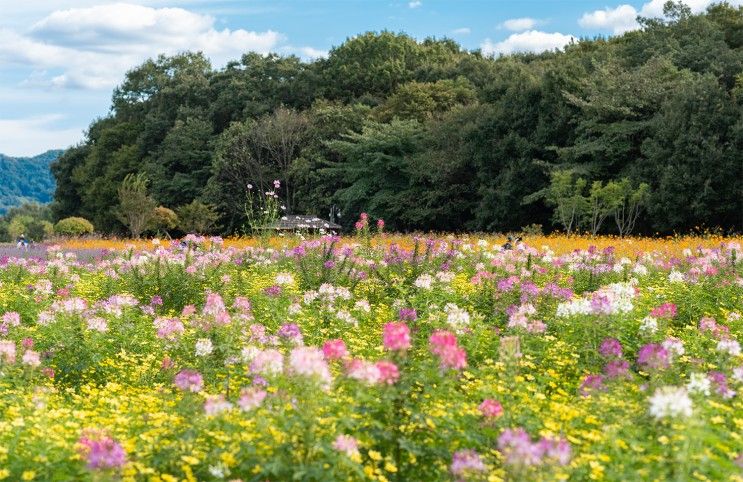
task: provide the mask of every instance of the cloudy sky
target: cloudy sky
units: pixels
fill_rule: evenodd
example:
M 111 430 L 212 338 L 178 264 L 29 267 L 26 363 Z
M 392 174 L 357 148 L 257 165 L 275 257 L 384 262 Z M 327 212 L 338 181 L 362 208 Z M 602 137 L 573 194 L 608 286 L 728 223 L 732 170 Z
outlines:
M 249 50 L 265 53 L 295 54 L 307 59 L 326 55 L 328 50 L 352 35 L 369 30 L 403 31 L 420 39 L 431 36 L 452 38 L 468 49 L 480 49 L 491 55 L 521 51 L 540 51 L 563 46 L 573 38 L 617 34 L 636 28 L 636 15 L 660 16 L 664 0 L 617 2 L 610 0 L 183 0 L 124 0 L 116 2 L 101 0 L 0 0 L 0 152 L 9 155 L 33 155 L 51 148 L 64 148 L 80 141 L 91 120 L 107 113 L 112 91 L 127 70 L 160 53 L 171 54 L 186 50 L 202 50 L 217 67 Z M 711 0 L 685 0 L 694 11 L 702 11 Z

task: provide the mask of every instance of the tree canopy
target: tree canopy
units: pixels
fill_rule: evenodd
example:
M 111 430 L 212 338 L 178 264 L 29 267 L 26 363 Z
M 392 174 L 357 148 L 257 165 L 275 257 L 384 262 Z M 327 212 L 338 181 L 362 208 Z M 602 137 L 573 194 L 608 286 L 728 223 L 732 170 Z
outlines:
M 282 204 L 290 213 L 326 215 L 332 206 L 339 206 L 347 226 L 363 211 L 386 220 L 388 228 L 406 230 L 514 230 L 534 223 L 564 230 L 564 215 L 552 212 L 560 204 L 546 195 L 557 172 L 570 172 L 594 193 L 592 221 L 579 228 L 618 234 L 623 228 L 605 218 L 598 199 L 606 186 L 646 186 L 634 232 L 683 232 L 703 226 L 740 231 L 743 222 L 743 8 L 717 3 L 696 16 L 680 4 L 668 3 L 663 19 L 640 19 L 642 29 L 611 38 L 584 39 L 560 51 L 492 57 L 465 50 L 449 38 L 418 41 L 405 34 L 386 31 L 357 35 L 331 50 L 327 58 L 306 62 L 296 57 L 248 53 L 218 70 L 199 52 L 152 59 L 130 71 L 114 93 L 110 115 L 92 122 L 84 142 L 68 151 L 51 166 L 57 183 L 52 211 L 57 219 L 78 215 L 92 221 L 99 230 L 124 232 L 124 226 L 116 211 L 118 185 L 130 174 L 147 176 L 152 202 L 173 209 L 200 203 L 217 207 L 216 233 L 239 232 L 244 223 L 248 185 L 264 191 L 280 179 Z

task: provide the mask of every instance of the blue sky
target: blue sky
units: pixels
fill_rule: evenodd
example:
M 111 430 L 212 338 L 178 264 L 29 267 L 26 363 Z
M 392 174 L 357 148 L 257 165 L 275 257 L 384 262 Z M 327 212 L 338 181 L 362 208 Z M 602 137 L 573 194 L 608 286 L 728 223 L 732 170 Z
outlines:
M 468 49 L 481 49 L 488 55 L 559 48 L 574 38 L 612 35 L 637 28 L 636 15 L 660 16 L 664 0 L 623 1 L 603 0 L 287 0 L 119 0 L 0 0 L 0 153 L 11 155 L 33 155 L 51 148 L 64 148 L 80 141 L 90 121 L 108 112 L 112 91 L 128 69 L 157 54 L 202 49 L 217 67 L 249 50 L 298 55 L 306 59 L 327 55 L 327 51 L 357 33 L 382 30 L 403 31 L 419 39 L 431 36 L 452 38 Z M 702 11 L 712 0 L 685 0 L 694 11 Z

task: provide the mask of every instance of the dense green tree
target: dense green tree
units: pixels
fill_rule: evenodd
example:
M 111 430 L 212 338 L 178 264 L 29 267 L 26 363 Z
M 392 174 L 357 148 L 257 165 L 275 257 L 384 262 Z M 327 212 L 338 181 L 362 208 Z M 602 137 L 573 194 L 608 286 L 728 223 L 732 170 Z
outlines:
M 132 174 L 127 175 L 119 185 L 117 189 L 117 197 L 119 204 L 115 210 L 119 219 L 129 230 L 134 238 L 138 239 L 143 232 L 149 227 L 156 218 L 155 210 L 157 205 L 154 199 L 148 193 L 148 179 L 141 173 L 136 175 Z M 164 216 L 157 216 L 161 218 Z
M 238 122 L 270 113 L 281 105 L 296 108 L 308 108 L 315 95 L 312 85 L 313 71 L 310 65 L 303 63 L 296 56 L 282 57 L 275 54 L 263 55 L 251 52 L 244 55 L 239 62 L 231 62 L 222 70 L 213 74 L 209 80 L 213 99 L 210 109 L 215 131 L 220 132 L 228 127 L 231 122 Z
M 162 204 L 173 206 L 187 204 L 202 194 L 205 185 L 211 175 L 212 159 L 213 152 L 211 144 L 212 138 L 212 124 L 200 118 L 189 118 L 184 121 L 178 119 L 163 140 L 158 149 L 148 160 L 145 166 L 145 171 L 151 182 L 153 196 Z
M 409 229 L 415 227 L 409 225 L 407 212 L 414 206 L 415 201 L 411 195 L 411 157 L 422 151 L 422 133 L 420 124 L 414 120 L 403 121 L 395 120 L 388 124 L 371 122 L 366 124 L 361 133 L 350 133 L 343 139 L 329 142 L 329 147 L 342 155 L 342 160 L 326 170 L 330 174 L 341 174 L 347 185 L 338 191 L 336 196 L 346 214 L 346 221 L 364 211 L 374 218 L 384 218 L 392 229 Z
M 743 186 L 729 180 L 742 178 L 743 121 L 743 8 L 720 3 L 697 15 L 679 2 L 668 2 L 664 17 L 640 19 L 641 29 L 610 38 L 584 39 L 558 51 L 491 58 L 479 51 L 467 52 L 451 39 L 416 39 L 399 32 L 363 33 L 331 49 L 327 58 L 306 63 L 295 56 L 249 53 L 215 71 L 200 52 L 156 57 L 131 70 L 114 93 L 110 115 L 92 122 L 84 142 L 66 152 L 51 168 L 57 183 L 53 208 L 54 217 L 86 216 L 104 233 L 124 230 L 116 214 L 117 186 L 130 174 L 144 174 L 151 180 L 151 196 L 156 205 L 189 206 L 195 201 L 212 204 L 220 216 L 215 231 L 234 234 L 244 225 L 248 193 L 274 190 L 273 180 L 281 180 L 280 197 L 289 212 L 326 215 L 333 206 L 340 207 L 347 226 L 361 210 L 385 219 L 391 229 L 512 231 L 534 223 L 550 229 L 560 226 L 547 197 L 551 173 L 568 169 L 586 182 L 585 197 L 593 202 L 583 226 L 595 232 L 627 231 L 609 220 L 617 213 L 607 214 L 608 198 L 625 181 L 636 190 L 645 183 L 646 208 L 632 213 L 638 233 L 685 231 L 700 225 L 735 230 L 743 229 Z M 587 187 L 596 185 L 593 200 Z
M 318 101 L 307 112 L 309 123 L 308 142 L 292 165 L 291 176 L 296 182 L 296 208 L 300 212 L 322 216 L 326 215 L 334 204 L 334 196 L 337 191 L 347 185 L 341 171 L 325 169 L 343 161 L 341 155 L 329 147 L 328 143 L 350 133 L 359 133 L 370 115 L 371 109 L 363 104 L 354 104 L 346 105 L 336 102 Z
M 732 226 L 740 222 L 740 214 L 743 210 L 740 182 L 743 177 L 740 137 L 736 127 L 741 115 L 741 109 L 730 102 L 729 95 L 711 74 L 690 79 L 666 101 L 652 124 L 653 134 L 643 144 L 643 155 L 638 162 L 635 178 L 649 183 L 652 191 L 649 209 L 655 229 L 663 232 L 688 230 L 696 225 L 717 226 Z
M 434 82 L 420 82 L 414 81 L 400 86 L 376 111 L 376 118 L 384 122 L 388 122 L 394 118 L 405 119 L 414 119 L 423 122 L 433 116 L 451 110 L 454 106 L 467 104 L 473 102 L 476 98 L 476 92 L 473 86 L 467 79 L 461 77 L 455 80 L 441 80 Z

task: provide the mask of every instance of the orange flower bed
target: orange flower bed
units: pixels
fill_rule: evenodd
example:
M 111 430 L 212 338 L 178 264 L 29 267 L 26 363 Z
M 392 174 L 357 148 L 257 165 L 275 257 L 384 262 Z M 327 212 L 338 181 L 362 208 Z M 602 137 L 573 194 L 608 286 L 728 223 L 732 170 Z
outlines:
M 573 251 L 587 249 L 591 246 L 601 249 L 612 246 L 620 256 L 635 257 L 647 252 L 656 252 L 671 256 L 681 255 L 685 249 L 714 248 L 723 243 L 736 242 L 743 245 L 743 237 L 739 236 L 729 237 L 717 235 L 662 237 L 664 238 L 634 237 L 621 238 L 612 236 L 568 236 L 560 235 L 532 236 L 524 237 L 523 242 L 537 249 L 547 247 L 558 255 Z M 154 249 L 159 241 L 151 239 L 132 240 L 128 239 L 111 238 L 109 239 L 66 239 L 59 242 L 63 249 L 94 249 L 125 250 L 133 247 L 138 250 Z M 225 246 L 238 248 L 257 247 L 263 246 L 278 249 L 295 246 L 303 240 L 298 236 L 275 236 L 267 239 L 243 237 L 227 238 L 224 241 Z M 443 240 L 458 240 L 462 242 L 474 244 L 483 239 L 490 244 L 503 244 L 507 241 L 504 235 L 475 234 L 455 235 L 437 234 L 431 236 Z M 368 240 L 372 245 L 387 244 L 396 244 L 407 249 L 412 249 L 415 243 L 416 235 L 386 234 L 373 236 Z M 367 241 L 357 236 L 342 236 L 342 243 L 363 243 Z M 168 240 L 159 240 L 160 245 L 168 244 Z M 417 235 L 423 238 L 427 235 Z

